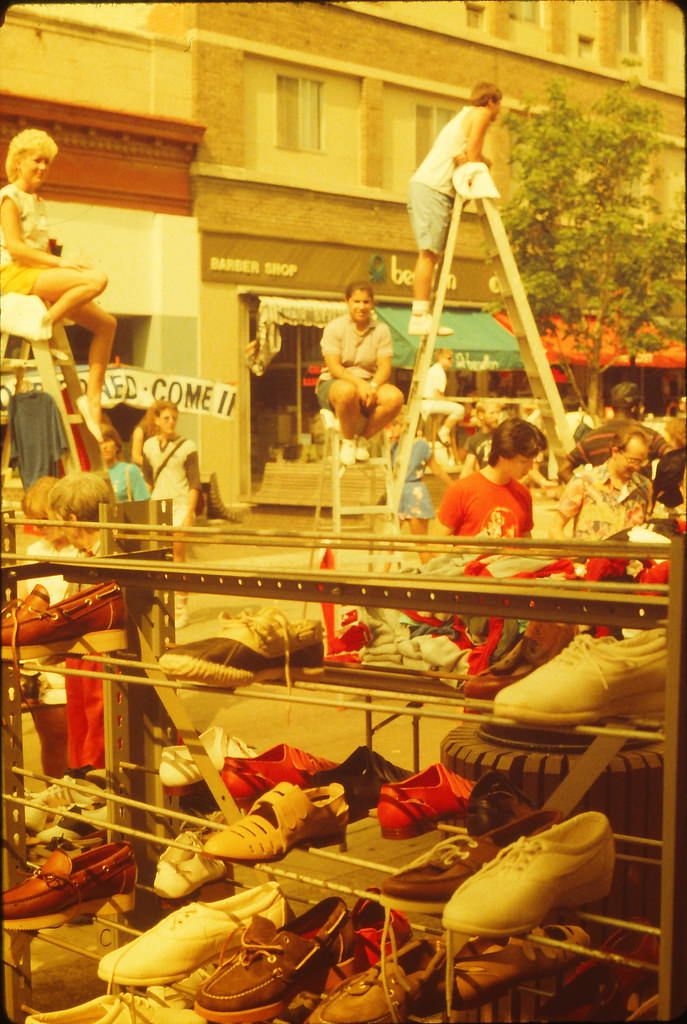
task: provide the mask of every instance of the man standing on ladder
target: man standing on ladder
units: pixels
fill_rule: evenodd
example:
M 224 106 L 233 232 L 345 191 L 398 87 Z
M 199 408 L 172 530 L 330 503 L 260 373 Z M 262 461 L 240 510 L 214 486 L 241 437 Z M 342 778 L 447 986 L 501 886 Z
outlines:
M 499 115 L 502 94 L 500 89 L 492 83 L 480 82 L 473 88 L 469 102 L 439 133 L 430 151 L 411 179 L 408 205 L 411 222 L 419 249 L 414 275 L 412 313 L 408 330 L 411 335 L 426 336 L 431 330 L 430 296 L 435 267 L 445 247 L 455 193 L 452 180 L 456 168 L 466 163 L 481 162 L 490 167 L 490 161 L 481 153 L 487 130 Z M 453 332 L 448 328 L 440 327 L 438 333 L 445 337 Z

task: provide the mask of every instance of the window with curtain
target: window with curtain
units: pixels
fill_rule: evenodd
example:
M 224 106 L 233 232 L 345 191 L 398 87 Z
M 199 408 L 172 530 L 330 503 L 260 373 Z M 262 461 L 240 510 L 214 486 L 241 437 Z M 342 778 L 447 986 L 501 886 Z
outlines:
M 416 164 L 420 163 L 428 153 L 438 133 L 455 115 L 457 111 L 446 108 L 417 104 L 416 109 Z
M 322 113 L 323 83 L 319 81 L 278 75 L 277 80 L 277 145 L 287 149 L 318 151 L 322 151 Z
M 540 13 L 540 4 L 539 0 L 510 0 L 509 7 L 509 14 L 510 18 L 539 25 L 541 24 Z
M 642 0 L 624 0 L 624 2 L 616 5 L 616 13 L 618 44 L 618 51 L 626 54 L 639 55 L 642 47 L 642 25 L 643 19 Z

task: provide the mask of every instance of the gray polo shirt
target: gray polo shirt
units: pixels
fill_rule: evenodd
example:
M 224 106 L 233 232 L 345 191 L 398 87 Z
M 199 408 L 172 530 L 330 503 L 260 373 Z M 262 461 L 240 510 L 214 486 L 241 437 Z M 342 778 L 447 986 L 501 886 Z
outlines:
M 372 378 L 377 367 L 380 358 L 393 356 L 393 347 L 390 331 L 386 324 L 372 320 L 364 335 L 359 335 L 350 314 L 346 313 L 328 323 L 324 329 L 321 341 L 321 348 L 323 355 L 338 355 L 343 366 L 367 381 Z M 325 365 L 320 375 L 320 381 L 330 380 L 332 375 Z

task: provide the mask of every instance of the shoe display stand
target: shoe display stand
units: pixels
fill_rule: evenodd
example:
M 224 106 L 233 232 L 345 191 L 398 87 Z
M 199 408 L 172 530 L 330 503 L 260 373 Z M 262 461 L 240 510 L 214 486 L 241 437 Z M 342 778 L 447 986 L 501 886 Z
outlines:
M 672 539 L 670 587 L 574 581 L 462 578 L 459 591 L 450 580 L 412 575 L 390 578 L 312 570 L 279 572 L 201 564 L 182 564 L 169 562 L 169 512 L 164 503 L 149 503 L 158 522 L 135 526 L 124 505 L 101 516 L 106 555 L 88 560 L 50 562 L 55 571 L 84 586 L 115 579 L 123 588 L 131 622 L 133 658 L 106 656 L 102 678 L 107 680 L 106 737 L 114 835 L 133 842 L 142 883 L 122 941 L 153 924 L 160 916 L 150 884 L 152 866 L 160 851 L 170 843 L 170 819 L 204 823 L 178 810 L 178 800 L 163 796 L 157 774 L 161 748 L 176 743 L 178 732 L 189 747 L 228 824 L 239 814 L 203 749 L 177 689 L 208 691 L 206 686 L 169 680 L 155 662 L 172 636 L 171 604 L 175 590 L 252 599 L 426 610 L 644 629 L 667 623 L 669 641 L 665 724 L 624 720 L 606 725 L 574 726 L 552 730 L 571 743 L 587 737 L 587 750 L 549 754 L 543 769 L 541 755 L 516 742 L 498 748 L 476 730 L 518 729 L 513 723 L 492 715 L 489 702 L 464 700 L 455 690 L 422 673 L 334 666 L 326 667 L 322 682 L 296 683 L 289 695 L 283 687 L 255 684 L 241 689 L 241 697 L 335 707 L 344 687 L 359 695 L 369 741 L 373 736 L 372 716 L 407 716 L 413 725 L 415 771 L 418 753 L 417 735 L 423 718 L 462 719 L 443 742 L 442 761 L 467 778 L 475 778 L 492 766 L 514 772 L 514 783 L 528 787 L 528 771 L 539 789 L 530 796 L 570 815 L 574 808 L 602 810 L 612 820 L 622 869 L 602 913 L 579 913 L 579 919 L 608 928 L 624 927 L 640 908 L 661 935 L 658 1019 L 675 1018 L 687 1001 L 687 978 L 681 966 L 687 908 L 687 886 L 681 866 L 687 862 L 687 820 L 684 812 L 687 783 L 687 702 L 683 685 L 685 661 L 684 538 Z M 7 662 L 8 684 L 3 688 L 5 861 L 5 888 L 15 884 L 26 864 L 23 777 L 46 778 L 23 770 L 21 755 L 21 712 L 19 687 Z M 345 893 L 358 892 L 329 879 L 319 865 L 336 864 L 331 878 L 340 878 L 345 864 L 364 867 L 367 861 L 333 849 L 298 852 L 296 871 L 279 861 L 254 868 L 255 884 L 267 877 L 291 879 Z M 30 1004 L 30 945 L 34 933 L 14 933 L 4 972 L 7 1011 Z M 481 542 L 479 550 L 543 552 L 580 558 L 607 553 L 603 546 L 526 541 Z M 5 602 L 11 598 L 18 579 L 36 575 L 36 567 L 13 553 L 13 520 L 5 515 Z M 665 546 L 612 545 L 615 557 L 665 557 Z M 533 1019 L 526 998 L 515 992 L 509 1011 L 511 1020 Z M 370 544 L 371 538 L 332 538 L 341 547 Z M 458 1011 L 459 1021 L 487 1019 L 477 1011 Z M 630 777 L 616 793 L 609 782 L 623 772 Z M 193 540 L 214 536 L 212 528 L 195 528 Z M 376 538 L 376 545 L 399 548 L 399 539 Z M 370 861 L 370 882 L 378 883 L 380 866 Z M 640 904 L 624 890 L 642 890 Z M 284 535 L 274 535 L 274 546 L 285 546 Z M 236 543 L 256 543 L 236 533 Z M 643 818 L 630 809 L 641 803 Z

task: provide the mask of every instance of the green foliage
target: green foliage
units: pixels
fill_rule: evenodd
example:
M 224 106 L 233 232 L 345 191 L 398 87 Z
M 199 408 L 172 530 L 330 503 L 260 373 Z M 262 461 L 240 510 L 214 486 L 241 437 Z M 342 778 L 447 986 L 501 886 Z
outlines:
M 624 341 L 630 354 L 661 346 L 652 328 L 664 332 L 670 316 L 684 304 L 684 236 L 682 216 L 663 216 L 651 194 L 652 175 L 661 150 L 659 109 L 638 99 L 632 84 L 612 89 L 590 108 L 572 103 L 562 82 L 554 81 L 548 86 L 546 108 L 510 114 L 504 119 L 512 140 L 511 158 L 515 187 L 511 201 L 505 207 L 502 214 L 539 330 L 546 331 L 552 316 L 559 316 L 571 327 L 578 349 L 587 353 L 590 370 L 600 372 L 601 335 L 605 327 L 613 327 Z

